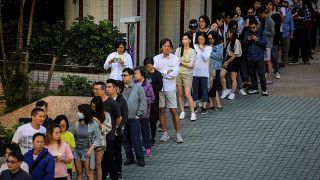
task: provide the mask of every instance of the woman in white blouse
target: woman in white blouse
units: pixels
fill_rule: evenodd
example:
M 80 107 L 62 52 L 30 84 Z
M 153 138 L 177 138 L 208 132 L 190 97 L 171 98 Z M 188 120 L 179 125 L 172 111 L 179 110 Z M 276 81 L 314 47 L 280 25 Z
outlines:
M 210 56 L 212 49 L 212 48 L 209 44 L 208 36 L 206 32 L 198 32 L 197 35 L 196 39 L 195 48 L 197 54 L 196 55 L 195 65 L 193 71 L 193 85 L 192 83 L 193 91 L 193 97 L 195 110 L 196 112 L 196 102 L 198 99 L 199 84 L 200 84 L 203 100 L 203 104 L 201 112 L 201 114 L 207 114 L 206 103 L 207 105 L 208 99 L 208 88 L 209 66 Z
M 179 59 L 180 63 L 179 70 L 179 74 L 176 79 L 177 88 L 178 94 L 178 98 L 181 112 L 179 118 L 180 119 L 184 119 L 185 117 L 184 98 L 184 94 L 190 106 L 191 116 L 190 120 L 192 121 L 196 120 L 196 115 L 194 111 L 193 99 L 192 98 L 191 93 L 193 74 L 193 70 L 195 59 L 196 53 L 194 49 L 193 48 L 192 35 L 189 33 L 184 33 L 182 36 L 182 43 L 181 47 L 177 48 L 175 54 Z
M 104 64 L 104 69 L 107 70 L 110 68 L 111 68 L 111 73 L 109 77 L 110 79 L 119 80 L 121 81 L 122 79 L 122 70 L 125 68 L 129 68 L 133 69 L 133 63 L 130 54 L 128 54 L 125 50 L 126 45 L 126 41 L 122 39 L 118 40 L 116 40 L 115 43 L 116 52 L 111 53 L 107 58 Z

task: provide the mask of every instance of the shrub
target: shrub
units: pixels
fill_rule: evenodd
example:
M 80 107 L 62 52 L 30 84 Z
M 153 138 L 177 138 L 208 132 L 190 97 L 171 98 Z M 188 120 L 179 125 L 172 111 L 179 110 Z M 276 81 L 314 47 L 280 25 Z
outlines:
M 60 89 L 59 95 L 66 96 L 92 96 L 92 82 L 85 77 L 81 77 L 76 75 L 68 75 L 61 78 L 63 82 L 63 85 L 59 86 L 59 91 Z
M 0 122 L 0 157 L 4 156 L 5 152 L 5 148 L 7 144 L 11 143 L 14 133 L 18 127 L 22 125 L 22 123 L 16 123 L 11 129 L 7 128 Z

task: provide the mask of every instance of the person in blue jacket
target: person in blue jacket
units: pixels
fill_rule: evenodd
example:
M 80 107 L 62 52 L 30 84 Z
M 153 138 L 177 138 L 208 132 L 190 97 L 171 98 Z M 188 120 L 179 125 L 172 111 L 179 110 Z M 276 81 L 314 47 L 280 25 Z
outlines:
M 250 30 L 245 37 L 243 43 L 247 48 L 247 55 L 248 67 L 251 80 L 252 87 L 253 88 L 247 92 L 250 94 L 257 94 L 259 93 L 258 88 L 258 83 L 256 73 L 258 72 L 259 77 L 260 79 L 262 94 L 264 96 L 268 96 L 265 74 L 266 70 L 265 71 L 264 54 L 267 43 L 267 36 L 265 32 L 261 30 L 258 30 L 258 26 L 257 28 L 258 23 L 256 19 L 250 19 L 249 24 Z
M 24 156 L 24 161 L 28 164 L 29 168 L 29 174 L 32 176 L 33 180 L 53 180 L 54 178 L 55 161 L 53 156 L 49 153 L 47 148 L 44 148 L 45 135 L 41 133 L 37 133 L 33 135 L 32 141 L 34 149 L 28 151 Z

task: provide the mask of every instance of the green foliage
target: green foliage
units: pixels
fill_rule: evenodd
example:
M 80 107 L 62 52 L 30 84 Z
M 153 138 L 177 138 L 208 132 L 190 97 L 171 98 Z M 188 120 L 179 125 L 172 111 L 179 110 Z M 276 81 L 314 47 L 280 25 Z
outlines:
M 83 66 L 92 65 L 99 69 L 103 69 L 103 64 L 107 55 L 114 51 L 114 40 L 121 38 L 121 36 L 117 28 L 113 27 L 112 23 L 106 20 L 100 21 L 98 25 L 94 23 L 94 17 L 89 16 L 80 19 L 72 24 L 71 30 L 67 32 L 66 41 L 66 47 L 67 54 L 71 61 L 78 64 Z
M 92 82 L 85 77 L 81 77 L 76 75 L 68 75 L 63 77 L 62 76 L 63 85 L 59 87 L 60 93 L 59 91 L 59 95 L 66 96 L 92 96 Z
M 18 127 L 22 125 L 22 123 L 16 123 L 11 129 L 7 128 L 0 122 L 0 157 L 2 157 L 4 155 L 5 147 L 7 144 L 11 143 L 13 135 L 14 135 L 14 133 Z

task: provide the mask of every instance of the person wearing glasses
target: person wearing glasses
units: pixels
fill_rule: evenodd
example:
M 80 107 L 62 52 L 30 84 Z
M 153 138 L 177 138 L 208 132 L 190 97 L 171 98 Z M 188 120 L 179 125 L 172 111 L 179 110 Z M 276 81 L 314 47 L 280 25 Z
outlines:
M 256 73 L 258 72 L 259 77 L 263 96 L 268 96 L 267 87 L 266 88 L 265 67 L 264 56 L 267 43 L 267 36 L 265 32 L 261 30 L 258 30 L 257 27 L 258 22 L 254 19 L 250 19 L 249 24 L 251 31 L 247 33 L 245 37 L 243 42 L 244 46 L 247 46 L 247 57 L 249 72 L 250 75 L 252 88 L 249 92 L 252 91 L 258 92 L 258 85 Z
M 7 167 L 8 169 L 3 171 L 0 176 L 0 179 L 3 180 L 32 180 L 32 176 L 26 172 L 21 168 L 22 163 L 24 163 L 23 160 L 24 158 L 20 151 L 11 151 L 7 156 L 6 161 Z
M 10 153 L 14 151 L 17 151 L 21 153 L 21 151 L 20 147 L 16 144 L 8 144 L 5 149 L 5 159 L 8 160 L 9 156 Z M 22 162 L 20 166 L 21 169 L 28 173 L 29 173 L 29 169 L 28 165 L 24 162 L 22 160 Z M 5 170 L 9 169 L 8 168 L 8 163 L 4 163 L 3 165 L 2 163 L 0 170 L 0 174 Z
M 125 68 L 129 68 L 133 69 L 133 63 L 130 54 L 126 52 L 126 41 L 122 39 L 118 39 L 120 40 L 116 40 L 115 43 L 116 52 L 111 53 L 107 58 L 104 64 L 104 69 L 107 70 L 110 68 L 111 68 L 111 73 L 109 77 L 111 79 L 118 80 L 122 80 L 121 73 L 122 75 L 122 70 Z

